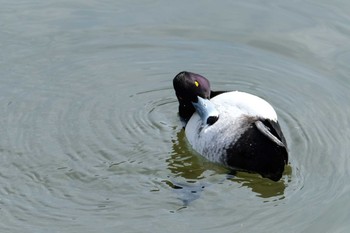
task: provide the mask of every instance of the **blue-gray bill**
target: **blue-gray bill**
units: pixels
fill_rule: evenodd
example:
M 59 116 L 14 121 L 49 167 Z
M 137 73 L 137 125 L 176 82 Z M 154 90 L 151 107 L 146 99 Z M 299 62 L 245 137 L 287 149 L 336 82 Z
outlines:
M 193 105 L 197 112 L 201 118 L 203 122 L 203 124 L 207 124 L 211 125 L 215 123 L 217 120 L 219 116 L 219 113 L 212 102 L 208 99 L 205 99 L 198 96 L 198 101 L 196 102 L 192 102 Z

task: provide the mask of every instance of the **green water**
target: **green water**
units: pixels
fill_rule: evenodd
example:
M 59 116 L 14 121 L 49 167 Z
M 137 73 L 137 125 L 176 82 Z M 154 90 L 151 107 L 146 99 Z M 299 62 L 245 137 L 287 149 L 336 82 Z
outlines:
M 350 45 L 350 2 L 346 1 L 137 1 L 94 1 L 90 0 L 54 1 L 1 1 L 0 18 L 0 202 L 0 232 L 230 232 L 348 232 L 350 228 L 350 179 L 349 167 L 350 131 L 349 127 Z M 211 81 L 213 90 L 241 90 L 263 97 L 275 107 L 290 149 L 290 164 L 281 180 L 276 183 L 253 174 L 241 173 L 233 176 L 224 168 L 209 162 L 194 153 L 188 145 L 177 114 L 177 102 L 172 86 L 172 78 L 183 69 L 204 75 Z

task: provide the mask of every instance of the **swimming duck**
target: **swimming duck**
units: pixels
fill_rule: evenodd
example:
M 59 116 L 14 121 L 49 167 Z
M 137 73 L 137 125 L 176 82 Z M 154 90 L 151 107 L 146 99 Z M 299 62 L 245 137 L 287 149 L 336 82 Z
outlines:
M 257 96 L 243 92 L 235 91 L 226 92 L 224 91 L 212 91 L 208 80 L 199 74 L 183 71 L 176 75 L 173 80 L 173 84 L 179 104 L 179 113 L 180 117 L 185 124 L 185 131 L 186 137 L 194 150 L 212 162 L 216 162 L 235 170 L 259 173 L 263 177 L 269 178 L 274 181 L 278 181 L 282 176 L 285 166 L 288 162 L 288 155 L 287 144 L 278 121 L 276 112 L 268 102 Z

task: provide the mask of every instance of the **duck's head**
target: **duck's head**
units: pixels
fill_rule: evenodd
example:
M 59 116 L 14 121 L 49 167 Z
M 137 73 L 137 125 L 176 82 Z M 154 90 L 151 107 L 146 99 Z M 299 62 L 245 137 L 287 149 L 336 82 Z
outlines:
M 184 71 L 176 75 L 173 80 L 173 84 L 177 98 L 179 102 L 179 113 L 182 119 L 187 122 L 195 111 L 199 114 L 204 124 L 208 124 L 210 125 L 216 122 L 218 118 L 218 112 L 215 108 L 215 106 L 209 101 L 211 92 L 210 85 L 209 81 L 204 77 L 198 74 L 193 73 Z

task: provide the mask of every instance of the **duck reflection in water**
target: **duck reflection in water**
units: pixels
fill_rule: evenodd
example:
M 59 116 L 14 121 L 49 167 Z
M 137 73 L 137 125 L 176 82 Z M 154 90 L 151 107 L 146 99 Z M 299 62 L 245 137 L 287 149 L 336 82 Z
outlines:
M 255 195 L 262 198 L 283 199 L 284 197 L 284 192 L 291 178 L 291 169 L 287 165 L 284 174 L 286 178 L 276 182 L 266 178 L 261 178 L 260 175 L 252 173 L 235 171 L 227 168 L 219 164 L 213 163 L 207 160 L 193 151 L 187 141 L 185 134 L 184 129 L 180 129 L 176 134 L 176 138 L 173 139 L 172 151 L 171 155 L 167 160 L 167 166 L 173 175 L 169 179 L 163 181 L 177 193 L 184 206 L 188 205 L 193 201 L 200 198 L 202 192 L 211 185 L 216 183 L 233 182 L 240 185 L 236 186 L 239 188 L 247 188 L 257 194 Z M 216 179 L 209 179 L 214 176 L 220 177 Z

